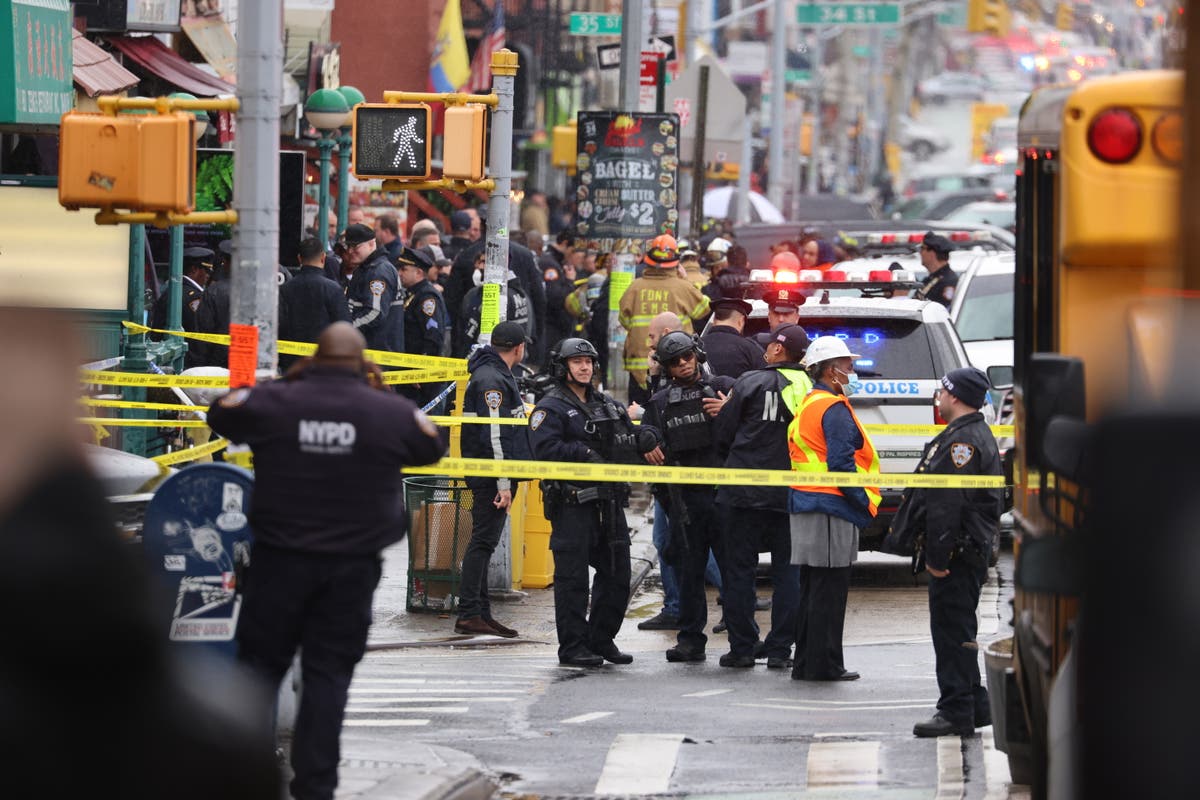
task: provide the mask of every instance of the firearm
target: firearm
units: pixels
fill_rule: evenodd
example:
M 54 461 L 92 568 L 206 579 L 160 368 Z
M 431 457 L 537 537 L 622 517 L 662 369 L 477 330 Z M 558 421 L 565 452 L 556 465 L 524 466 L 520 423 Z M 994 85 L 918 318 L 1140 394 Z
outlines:
M 669 505 L 669 540 L 666 549 L 672 554 L 666 557 L 669 562 L 674 561 L 673 555 L 678 551 L 682 556 L 685 564 L 690 557 L 690 545 L 687 535 L 687 528 L 690 524 L 690 516 L 684 501 L 680 484 L 670 483 L 667 486 Z M 670 460 L 668 466 L 680 466 L 677 460 Z

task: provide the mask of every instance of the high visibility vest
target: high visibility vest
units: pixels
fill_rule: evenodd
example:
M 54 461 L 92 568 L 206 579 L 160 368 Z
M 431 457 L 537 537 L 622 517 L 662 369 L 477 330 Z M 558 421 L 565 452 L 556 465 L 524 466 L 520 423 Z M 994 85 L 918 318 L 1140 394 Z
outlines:
M 787 408 L 795 416 L 803 400 L 813 390 L 813 385 L 809 377 L 803 370 L 789 369 L 779 369 L 779 373 L 785 377 L 790 382 L 782 389 L 782 398 Z
M 850 408 L 847 398 L 821 389 L 815 389 L 804 398 L 796 415 L 789 425 L 789 453 L 793 469 L 799 472 L 828 472 L 826 443 L 822 423 L 824 414 L 834 403 L 843 402 Z M 851 408 L 851 414 L 863 440 L 863 445 L 855 453 L 856 471 L 860 473 L 880 473 L 880 462 L 876 449 Z M 881 499 L 878 487 L 864 487 L 869 503 L 869 511 L 872 516 L 876 515 Z M 807 492 L 844 495 L 840 487 L 795 485 L 791 487 Z

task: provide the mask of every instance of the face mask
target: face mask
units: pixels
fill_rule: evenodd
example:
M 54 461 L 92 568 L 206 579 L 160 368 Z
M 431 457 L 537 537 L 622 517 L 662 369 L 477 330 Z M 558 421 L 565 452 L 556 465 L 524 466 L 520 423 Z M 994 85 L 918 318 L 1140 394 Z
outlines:
M 842 384 L 844 395 L 848 397 L 861 392 L 862 388 L 862 384 L 855 372 L 847 373 L 837 370 L 846 376 L 846 382 Z

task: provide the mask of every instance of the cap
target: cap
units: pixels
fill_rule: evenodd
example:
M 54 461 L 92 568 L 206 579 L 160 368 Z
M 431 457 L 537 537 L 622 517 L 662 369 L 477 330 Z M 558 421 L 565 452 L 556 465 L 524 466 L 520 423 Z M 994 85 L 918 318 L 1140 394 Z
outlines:
M 717 237 L 711 241 L 706 249 L 711 253 L 715 251 L 721 253 L 727 253 L 732 245 L 729 241 L 721 237 Z
M 745 300 L 737 297 L 722 297 L 712 302 L 713 309 L 728 308 L 738 311 L 744 316 L 749 317 L 752 311 L 752 305 Z
M 930 231 L 923 236 L 922 245 L 929 248 L 937 253 L 944 255 L 955 249 L 954 244 L 948 238 Z
M 232 239 L 224 239 L 218 245 L 218 249 L 221 254 L 226 257 L 231 257 L 232 253 Z
M 375 239 L 375 231 L 365 224 L 357 223 L 347 227 L 343 235 L 343 239 L 346 245 L 352 247 Z
M 986 401 L 986 397 L 990 384 L 985 373 L 976 367 L 963 367 L 949 371 L 940 381 L 943 387 L 951 394 L 965 404 L 975 409 L 981 408 Z
M 396 258 L 396 262 L 399 267 L 409 266 L 419 268 L 426 272 L 433 267 L 433 261 L 423 248 L 415 249 L 405 246 Z
M 810 365 L 821 363 L 832 359 L 848 357 L 857 359 L 861 355 L 850 352 L 844 340 L 835 336 L 819 336 L 809 344 L 804 363 Z
M 806 332 L 801 326 L 794 324 L 786 324 L 778 327 L 770 334 L 769 341 L 781 343 L 789 353 L 803 355 L 810 346 L 810 342 Z
M 780 313 L 784 313 L 798 310 L 800 306 L 804 304 L 805 298 L 799 290 L 800 289 L 779 287 L 767 290 L 762 296 L 762 300 L 767 303 L 770 310 Z
M 440 267 L 452 264 L 452 260 L 446 257 L 443 249 L 438 245 L 429 244 L 423 246 L 419 249 L 426 254 L 434 265 Z
M 526 332 L 524 327 L 517 322 L 505 321 L 497 324 L 491 332 L 491 345 L 502 347 L 514 347 L 524 342 L 528 343 L 531 341 Z
M 186 248 L 183 253 L 184 260 L 189 262 L 193 265 L 197 265 L 207 269 L 212 269 L 214 266 L 214 254 L 212 250 L 202 247 L 195 246 Z
M 471 228 L 472 219 L 471 215 L 467 212 L 463 210 L 456 210 L 451 213 L 449 218 L 450 228 L 451 232 L 458 231 L 467 231 Z

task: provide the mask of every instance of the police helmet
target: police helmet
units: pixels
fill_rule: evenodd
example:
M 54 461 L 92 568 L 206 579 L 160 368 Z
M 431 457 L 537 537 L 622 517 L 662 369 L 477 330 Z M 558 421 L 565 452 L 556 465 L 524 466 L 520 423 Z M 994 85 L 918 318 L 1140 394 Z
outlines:
M 576 336 L 562 340 L 551 353 L 550 368 L 552 377 L 558 380 L 566 380 L 570 378 L 567 363 L 571 358 L 581 356 L 590 356 L 593 363 L 594 370 L 599 371 L 600 367 L 599 354 L 590 341 Z
M 691 352 L 695 352 L 698 363 L 706 363 L 706 354 L 698 336 L 680 331 L 672 331 L 662 336 L 656 346 L 655 356 L 659 363 L 665 366 L 670 364 L 674 359 Z

